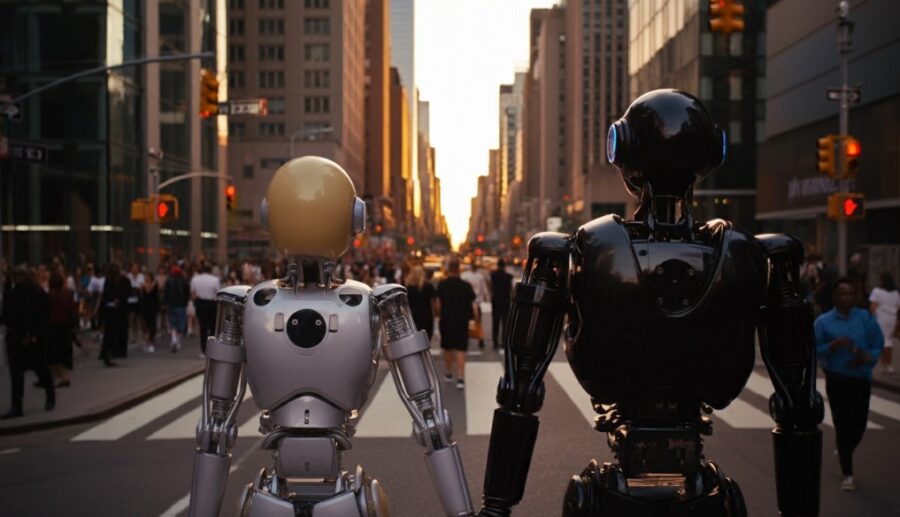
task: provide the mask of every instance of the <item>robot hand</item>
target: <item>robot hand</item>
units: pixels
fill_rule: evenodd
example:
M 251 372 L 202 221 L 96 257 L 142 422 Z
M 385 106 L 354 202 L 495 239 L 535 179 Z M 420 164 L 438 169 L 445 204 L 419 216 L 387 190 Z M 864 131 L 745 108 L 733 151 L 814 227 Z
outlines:
M 416 438 L 427 450 L 425 457 L 428 470 L 447 516 L 470 516 L 474 512 L 457 443 L 451 441 L 452 429 L 449 414 L 443 408 L 438 379 L 430 354 L 430 344 L 425 331 L 416 331 L 409 307 L 405 288 L 397 284 L 387 284 L 375 288 L 373 295 L 381 315 L 384 332 L 383 350 L 390 364 L 392 375 L 400 397 L 413 419 Z
M 197 449 L 194 462 L 190 509 L 190 516 L 218 516 L 225 489 L 231 456 L 230 451 L 237 437 L 236 415 L 244 395 L 246 385 L 245 368 L 245 354 L 242 338 L 242 316 L 243 306 L 249 286 L 234 286 L 222 290 L 217 294 L 218 308 L 218 318 L 215 336 L 209 338 L 206 349 L 207 363 L 203 393 L 202 417 L 197 426 Z

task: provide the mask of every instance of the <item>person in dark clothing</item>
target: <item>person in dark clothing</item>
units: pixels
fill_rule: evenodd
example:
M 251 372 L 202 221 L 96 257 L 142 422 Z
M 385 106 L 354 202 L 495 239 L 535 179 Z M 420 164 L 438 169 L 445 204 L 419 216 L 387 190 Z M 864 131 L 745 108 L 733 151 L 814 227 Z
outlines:
M 11 280 L 5 289 L 4 304 L 4 311 L 0 319 L 7 327 L 6 340 L 11 379 L 12 408 L 1 417 L 7 419 L 23 416 L 24 378 L 25 370 L 35 370 L 46 394 L 45 409 L 49 411 L 55 407 L 55 387 L 46 362 L 47 331 L 49 319 L 49 297 L 34 281 L 23 266 L 14 269 Z
M 453 259 L 449 262 L 448 271 L 448 277 L 439 283 L 437 290 L 440 319 L 441 346 L 444 350 L 445 365 L 447 369 L 446 381 L 451 383 L 453 376 L 453 366 L 456 365 L 457 381 L 457 388 L 464 389 L 465 353 L 468 347 L 468 321 L 478 316 L 475 304 L 475 294 L 471 285 L 460 278 L 460 264 L 457 259 Z
M 65 281 L 61 273 L 55 272 L 50 275 L 49 282 L 49 320 L 47 358 L 48 367 L 58 381 L 57 387 L 67 387 L 71 385 L 70 372 L 73 368 L 73 352 L 72 348 L 74 331 L 75 326 L 78 320 L 78 311 L 74 299 L 74 293 L 64 285 Z
M 411 269 L 406 281 L 407 295 L 410 308 L 414 322 L 418 330 L 425 330 L 430 341 L 434 331 L 434 302 L 436 294 L 434 286 L 430 282 L 426 281 L 424 267 L 420 265 L 416 265 Z
M 155 350 L 155 339 L 157 331 L 157 318 L 159 314 L 159 287 L 156 279 L 152 273 L 148 272 L 145 276 L 144 284 L 142 287 L 142 313 L 145 326 L 147 342 L 144 347 L 144 351 L 152 354 Z
M 118 358 L 126 356 L 128 333 L 128 323 L 127 300 L 132 294 L 131 285 L 127 278 L 122 275 L 119 266 L 111 263 L 108 267 L 106 278 L 100 300 L 99 307 L 100 315 L 103 326 L 103 336 L 100 358 L 107 367 L 117 365 L 110 360 L 114 357 Z
M 854 306 L 857 299 L 855 284 L 847 278 L 838 278 L 834 285 L 834 308 L 818 317 L 814 324 L 817 355 L 825 375 L 826 391 L 833 418 L 837 450 L 844 479 L 841 485 L 842 490 L 855 490 L 853 474 L 853 452 L 861 441 L 867 424 L 872 380 L 872 370 L 877 362 L 883 346 L 884 338 L 876 319 L 866 310 Z
M 509 310 L 512 286 L 512 275 L 505 271 L 505 261 L 501 258 L 497 263 L 497 268 L 490 274 L 491 292 L 492 320 L 492 331 L 493 349 L 498 350 L 503 344 L 500 340 L 500 338 L 506 330 L 507 321 Z
M 173 266 L 171 272 L 164 285 L 163 292 L 163 305 L 165 309 L 171 334 L 171 351 L 175 354 L 181 347 L 181 339 L 187 332 L 187 305 L 190 298 L 190 287 L 180 267 Z

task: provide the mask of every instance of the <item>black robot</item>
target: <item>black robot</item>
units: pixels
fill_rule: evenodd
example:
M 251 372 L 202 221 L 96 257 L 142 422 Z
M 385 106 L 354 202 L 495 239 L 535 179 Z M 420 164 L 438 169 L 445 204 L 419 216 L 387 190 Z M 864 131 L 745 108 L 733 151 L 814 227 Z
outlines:
M 804 256 L 800 241 L 783 234 L 751 235 L 721 218 L 700 224 L 691 215 L 693 185 L 724 162 L 727 138 L 698 99 L 676 90 L 656 90 L 639 97 L 609 130 L 607 156 L 621 173 L 627 190 L 641 201 L 632 221 L 608 214 L 583 225 L 574 235 L 546 232 L 535 235 L 528 243 L 528 258 L 522 281 L 514 291 L 506 342 L 505 372 L 499 383 L 486 470 L 482 516 L 506 516 L 522 498 L 537 434 L 544 393 L 543 379 L 563 332 L 567 359 L 578 381 L 592 399 L 597 430 L 606 434 L 617 463 L 591 464 L 569 481 L 561 513 L 565 516 L 744 516 L 746 509 L 738 484 L 702 455 L 703 436 L 712 434 L 711 420 L 702 414 L 727 407 L 740 393 L 753 369 L 755 358 L 754 331 L 758 332 L 761 354 L 775 388 L 768 405 L 775 424 L 773 435 L 778 506 L 782 515 L 805 516 L 818 514 L 821 455 L 822 398 L 815 389 L 816 364 L 811 309 L 797 293 L 798 270 Z

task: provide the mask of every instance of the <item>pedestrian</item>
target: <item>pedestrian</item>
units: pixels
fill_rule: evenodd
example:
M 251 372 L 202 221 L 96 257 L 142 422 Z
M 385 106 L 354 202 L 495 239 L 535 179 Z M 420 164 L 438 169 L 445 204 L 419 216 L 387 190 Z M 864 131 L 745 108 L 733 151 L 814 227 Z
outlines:
M 105 284 L 105 278 L 104 273 L 105 269 L 101 264 L 94 268 L 94 273 L 90 280 L 87 290 L 90 298 L 89 308 L 91 327 L 94 331 L 99 328 L 100 310 L 100 300 Z
M 14 268 L 5 290 L 3 312 L 0 321 L 6 325 L 6 344 L 10 370 L 11 390 L 11 409 L 1 417 L 7 419 L 23 416 L 24 376 L 26 370 L 34 370 L 45 391 L 45 410 L 52 410 L 55 406 L 55 387 L 46 363 L 46 332 L 49 320 L 49 300 L 46 292 L 38 286 L 33 275 L 24 266 Z
M 181 339 L 186 333 L 187 317 L 186 312 L 190 294 L 190 288 L 180 267 L 176 265 L 171 268 L 171 273 L 167 279 L 163 291 L 163 303 L 166 313 L 171 336 L 171 351 L 175 354 L 181 347 Z
M 108 266 L 105 281 L 99 304 L 100 318 L 103 328 L 103 334 L 100 357 L 106 367 L 117 366 L 111 359 L 125 357 L 127 348 L 128 328 L 127 300 L 131 293 L 131 285 L 127 278 L 121 274 L 120 267 L 113 263 Z
M 127 299 L 127 309 L 129 322 L 129 326 L 132 336 L 130 336 L 129 341 L 138 341 L 142 333 L 142 324 L 143 320 L 141 306 L 142 299 L 141 298 L 145 278 L 140 265 L 135 261 L 131 266 L 130 270 L 127 276 L 132 290 L 131 294 Z
M 434 315 L 436 311 L 434 309 L 436 293 L 434 286 L 425 280 L 425 271 L 423 265 L 415 265 L 410 271 L 406 280 L 406 284 L 408 301 L 414 322 L 416 326 L 417 330 L 425 330 L 430 341 L 434 332 Z
M 880 360 L 886 374 L 892 375 L 894 371 L 892 360 L 892 350 L 894 345 L 900 338 L 900 325 L 898 325 L 898 316 L 900 316 L 900 294 L 892 277 L 888 271 L 881 273 L 880 286 L 873 289 L 869 297 L 870 309 L 875 316 L 884 337 L 884 346 Z
M 470 284 L 460 278 L 460 262 L 454 258 L 449 261 L 447 278 L 441 281 L 437 287 L 438 307 L 440 318 L 441 347 L 444 351 L 444 360 L 446 368 L 445 382 L 453 382 L 454 365 L 456 370 L 457 388 L 464 389 L 465 369 L 465 354 L 468 347 L 468 321 L 477 317 L 475 305 L 475 294 Z
M 142 314 L 146 336 L 146 342 L 144 346 L 144 353 L 155 353 L 155 342 L 157 331 L 157 321 L 159 317 L 159 294 L 160 290 L 156 279 L 152 273 L 148 271 L 145 276 L 145 280 L 142 289 Z
M 855 490 L 852 456 L 855 449 L 861 440 L 867 424 L 872 374 L 872 370 L 880 355 L 884 340 L 876 319 L 867 311 L 854 306 L 857 295 L 855 285 L 849 278 L 838 278 L 834 284 L 834 307 L 817 318 L 814 323 L 817 354 L 826 379 L 826 391 L 833 418 L 837 448 L 843 479 L 841 486 L 843 490 Z
M 506 331 L 508 322 L 508 315 L 510 306 L 513 276 L 505 270 L 505 260 L 499 259 L 495 270 L 491 272 L 490 280 L 491 288 L 492 330 L 492 336 L 493 348 L 496 352 L 505 344 L 500 340 Z
M 213 334 L 216 317 L 216 296 L 221 287 L 221 283 L 219 278 L 211 274 L 212 266 L 205 262 L 201 267 L 201 272 L 193 277 L 190 282 L 192 296 L 199 325 L 201 356 L 205 356 L 207 338 Z
M 194 333 L 195 324 L 197 319 L 196 307 L 192 298 L 189 298 L 187 303 L 186 312 L 186 336 L 191 337 Z M 193 265 L 189 265 L 184 269 L 186 281 L 190 285 L 196 273 Z
M 477 263 L 473 262 L 468 271 L 462 273 L 461 278 L 471 285 L 476 297 L 475 302 L 475 314 L 476 318 L 475 332 L 475 336 L 478 340 L 478 345 L 481 350 L 485 347 L 483 329 L 480 324 L 482 315 L 481 310 L 481 304 L 489 301 L 489 292 L 485 276 L 479 271 L 479 267 Z
M 65 285 L 64 278 L 57 272 L 50 274 L 49 283 L 49 319 L 47 353 L 47 361 L 49 369 L 58 382 L 55 387 L 67 387 L 71 385 L 70 372 L 73 368 L 73 335 L 78 319 L 77 310 L 72 291 Z

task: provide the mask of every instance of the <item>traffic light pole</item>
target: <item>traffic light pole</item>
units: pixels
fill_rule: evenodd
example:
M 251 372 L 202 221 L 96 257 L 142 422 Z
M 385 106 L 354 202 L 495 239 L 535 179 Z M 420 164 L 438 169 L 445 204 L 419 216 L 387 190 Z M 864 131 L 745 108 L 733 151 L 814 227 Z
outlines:
M 850 100 L 848 78 L 848 58 L 851 48 L 851 35 L 854 23 L 848 19 L 849 13 L 849 0 L 840 0 L 838 7 L 839 18 L 838 25 L 838 43 L 840 67 L 842 81 L 839 117 L 839 129 L 842 145 L 849 133 L 849 112 Z M 844 218 L 838 221 L 838 271 L 841 276 L 845 276 L 847 272 L 847 222 Z M 844 177 L 840 182 L 840 192 L 848 192 L 848 180 Z M 842 169 L 847 165 L 841 164 Z

